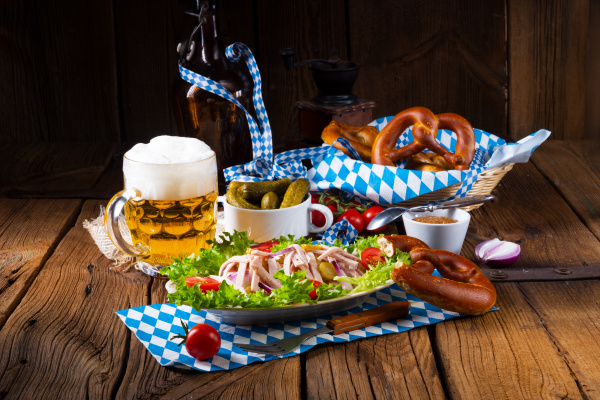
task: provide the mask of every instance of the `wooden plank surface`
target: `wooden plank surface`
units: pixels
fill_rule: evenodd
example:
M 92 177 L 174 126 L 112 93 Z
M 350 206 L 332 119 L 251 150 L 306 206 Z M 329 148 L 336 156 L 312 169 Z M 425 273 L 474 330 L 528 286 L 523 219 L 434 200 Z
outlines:
M 4 325 L 7 319 L 23 298 L 45 262 L 74 221 L 82 204 L 81 200 L 16 200 L 0 198 L 0 328 Z
M 149 300 L 147 289 L 150 278 L 120 274 L 110 270 L 111 263 L 101 254 L 82 224 L 85 219 L 96 218 L 101 201 L 88 201 L 85 205 L 76 223 L 60 243 L 0 332 L 0 393 L 10 394 L 10 398 L 37 398 L 43 395 L 56 398 L 107 398 L 112 396 L 120 385 L 131 333 L 115 314 L 117 310 L 148 304 Z M 53 229 L 51 220 L 38 219 L 39 230 Z
M 36 141 L 75 141 L 79 140 L 92 142 L 115 141 L 119 140 L 119 109 L 117 99 L 117 84 L 116 57 L 112 2 L 83 2 L 69 1 L 53 4 L 47 2 L 25 1 L 20 3 L 4 2 L 0 5 L 0 25 L 4 40 L 0 46 L 2 61 L 0 65 L 0 119 L 3 125 L 1 143 L 20 143 Z
M 117 146 L 113 143 L 40 143 L 12 144 L 5 146 L 6 152 L 3 160 L 0 164 L 0 196 L 7 194 L 11 190 L 40 193 L 44 192 L 78 190 L 92 188 L 109 164 Z
M 578 152 L 571 147 L 569 142 L 555 140 L 544 144 L 533 153 L 532 162 L 561 194 L 587 227 L 600 240 L 600 193 L 598 189 L 600 185 L 600 179 L 594 170 L 590 167 L 589 158 L 585 158 L 581 152 L 581 147 Z M 569 168 L 564 167 L 569 164 Z
M 311 350 L 306 355 L 307 398 L 327 398 L 334 399 L 357 398 L 388 398 L 397 399 L 424 398 L 439 399 L 445 397 L 441 384 L 428 334 L 427 328 L 421 327 L 402 334 L 392 334 L 340 344 L 327 344 Z
M 587 281 L 552 283 L 539 282 L 535 283 L 519 284 L 519 289 L 539 319 L 539 323 L 546 330 L 556 352 L 564 361 L 578 386 L 583 398 L 598 398 L 600 394 L 600 346 L 598 339 L 600 335 L 600 326 L 598 322 L 600 318 L 600 280 L 588 280 Z
M 359 1 L 350 1 L 348 10 L 351 57 L 363 65 L 355 88 L 360 97 L 376 101 L 378 105 L 373 114 L 378 118 L 395 114 L 405 109 L 416 106 L 428 107 L 435 113 L 452 112 L 464 116 L 475 127 L 500 135 L 507 134 L 506 118 L 507 82 L 505 67 L 506 59 L 504 1 L 457 1 L 429 2 L 413 1 L 372 3 Z
M 582 398 L 576 380 L 571 374 L 571 369 L 556 345 L 555 341 L 546 326 L 548 322 L 540 315 L 544 310 L 530 304 L 529 293 L 522 293 L 520 288 L 535 284 L 529 283 L 523 284 L 506 283 L 497 285 L 499 310 L 477 317 L 455 319 L 436 325 L 435 332 L 435 342 L 440 355 L 441 369 L 449 391 L 456 398 L 507 399 L 568 398 Z M 558 310 L 563 316 L 567 316 L 567 308 L 556 305 L 561 293 L 555 289 L 562 284 L 546 284 L 543 297 L 555 304 L 547 309 L 548 313 Z M 578 304 L 588 310 L 583 299 Z M 599 353 L 595 352 L 589 355 L 589 360 Z
M 520 259 L 510 268 L 578 268 L 589 264 L 600 265 L 600 243 L 594 235 L 579 219 L 569 205 L 532 163 L 514 165 L 513 169 L 505 175 L 493 192 L 499 199 L 494 203 L 485 205 L 471 212 L 472 218 L 464 245 L 461 253 L 471 259 L 475 260 L 474 247 L 483 241 L 493 238 L 519 243 L 521 247 Z
M 263 97 L 273 131 L 273 143 L 276 148 L 281 148 L 288 141 L 299 138 L 298 111 L 295 105 L 297 101 L 312 99 L 316 94 L 316 88 L 307 66 L 291 71 L 284 70 L 279 50 L 290 47 L 296 50 L 295 60 L 298 62 L 310 59 L 330 59 L 330 51 L 334 48 L 338 50 L 340 58 L 347 59 L 346 24 L 344 12 L 344 2 L 340 0 L 321 2 L 301 2 L 290 0 L 275 2 L 262 0 L 257 2 L 258 28 L 258 63 L 263 81 Z
M 586 56 L 588 52 L 587 38 L 589 26 L 589 0 L 564 1 L 554 0 L 545 2 L 523 1 L 511 1 L 507 2 L 508 45 L 511 50 L 511 55 L 508 60 L 510 96 L 509 107 L 509 132 L 512 139 L 519 139 L 541 128 L 545 128 L 553 131 L 553 139 L 580 139 L 584 138 L 586 115 Z M 597 114 L 597 110 L 589 110 L 592 114 Z

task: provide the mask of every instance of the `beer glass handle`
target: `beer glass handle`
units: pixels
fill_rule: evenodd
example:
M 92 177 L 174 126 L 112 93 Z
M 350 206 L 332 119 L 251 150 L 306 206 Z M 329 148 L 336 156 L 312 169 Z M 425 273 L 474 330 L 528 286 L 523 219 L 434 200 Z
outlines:
M 318 204 L 310 204 L 308 207 L 309 216 L 313 210 L 321 212 L 325 217 L 326 221 L 324 225 L 320 228 L 314 225 L 310 220 L 308 229 L 310 233 L 322 232 L 328 229 L 332 225 L 333 221 L 333 215 L 330 209 L 324 205 Z
M 145 257 L 148 253 L 147 251 L 143 246 L 139 245 L 134 247 L 125 240 L 119 228 L 119 217 L 123 211 L 125 204 L 131 199 L 141 197 L 141 193 L 136 189 L 127 189 L 117 193 L 109 202 L 105 211 L 104 221 L 109 237 L 115 246 L 122 252 L 128 255 L 136 257 Z

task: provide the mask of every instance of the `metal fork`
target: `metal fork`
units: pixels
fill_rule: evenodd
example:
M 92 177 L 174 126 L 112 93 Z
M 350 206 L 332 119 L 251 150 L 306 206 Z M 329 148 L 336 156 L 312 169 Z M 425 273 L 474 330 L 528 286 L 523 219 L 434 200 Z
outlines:
M 305 340 L 318 334 L 331 333 L 335 335 L 370 326 L 375 324 L 397 319 L 402 318 L 407 315 L 410 309 L 410 302 L 393 302 L 366 311 L 352 314 L 340 318 L 336 318 L 328 321 L 325 326 L 315 329 L 300 335 L 282 339 L 266 344 L 252 344 L 232 343 L 236 346 L 246 351 L 271 355 L 283 355 L 293 351 Z

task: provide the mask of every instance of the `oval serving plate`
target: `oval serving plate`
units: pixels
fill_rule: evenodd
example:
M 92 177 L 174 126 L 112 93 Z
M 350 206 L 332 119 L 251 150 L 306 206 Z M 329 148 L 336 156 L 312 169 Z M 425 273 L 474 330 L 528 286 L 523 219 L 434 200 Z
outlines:
M 379 286 L 370 291 L 361 292 L 334 299 L 322 301 L 315 304 L 302 304 L 273 308 L 250 309 L 238 308 L 208 309 L 202 309 L 209 313 L 215 317 L 217 321 L 237 325 L 254 325 L 274 323 L 279 323 L 296 320 L 299 320 L 334 314 L 349 310 L 363 304 L 368 296 L 373 293 L 388 287 L 395 283 L 391 279 L 384 284 Z M 171 293 L 175 290 L 174 286 L 170 280 L 166 285 L 167 292 Z

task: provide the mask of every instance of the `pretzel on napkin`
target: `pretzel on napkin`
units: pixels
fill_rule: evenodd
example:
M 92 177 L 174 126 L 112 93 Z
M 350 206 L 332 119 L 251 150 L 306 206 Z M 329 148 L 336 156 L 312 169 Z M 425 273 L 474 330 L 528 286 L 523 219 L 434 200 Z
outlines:
M 494 286 L 476 265 L 466 258 L 454 253 L 443 250 L 432 250 L 427 244 L 416 238 L 402 235 L 380 236 L 377 241 L 385 255 L 391 256 L 398 250 L 409 253 L 412 264 L 408 265 L 399 262 L 391 274 L 391 278 L 405 291 L 435 306 L 448 310 L 470 315 L 480 315 L 490 310 L 495 304 L 497 295 Z M 436 268 L 442 277 L 430 275 Z

